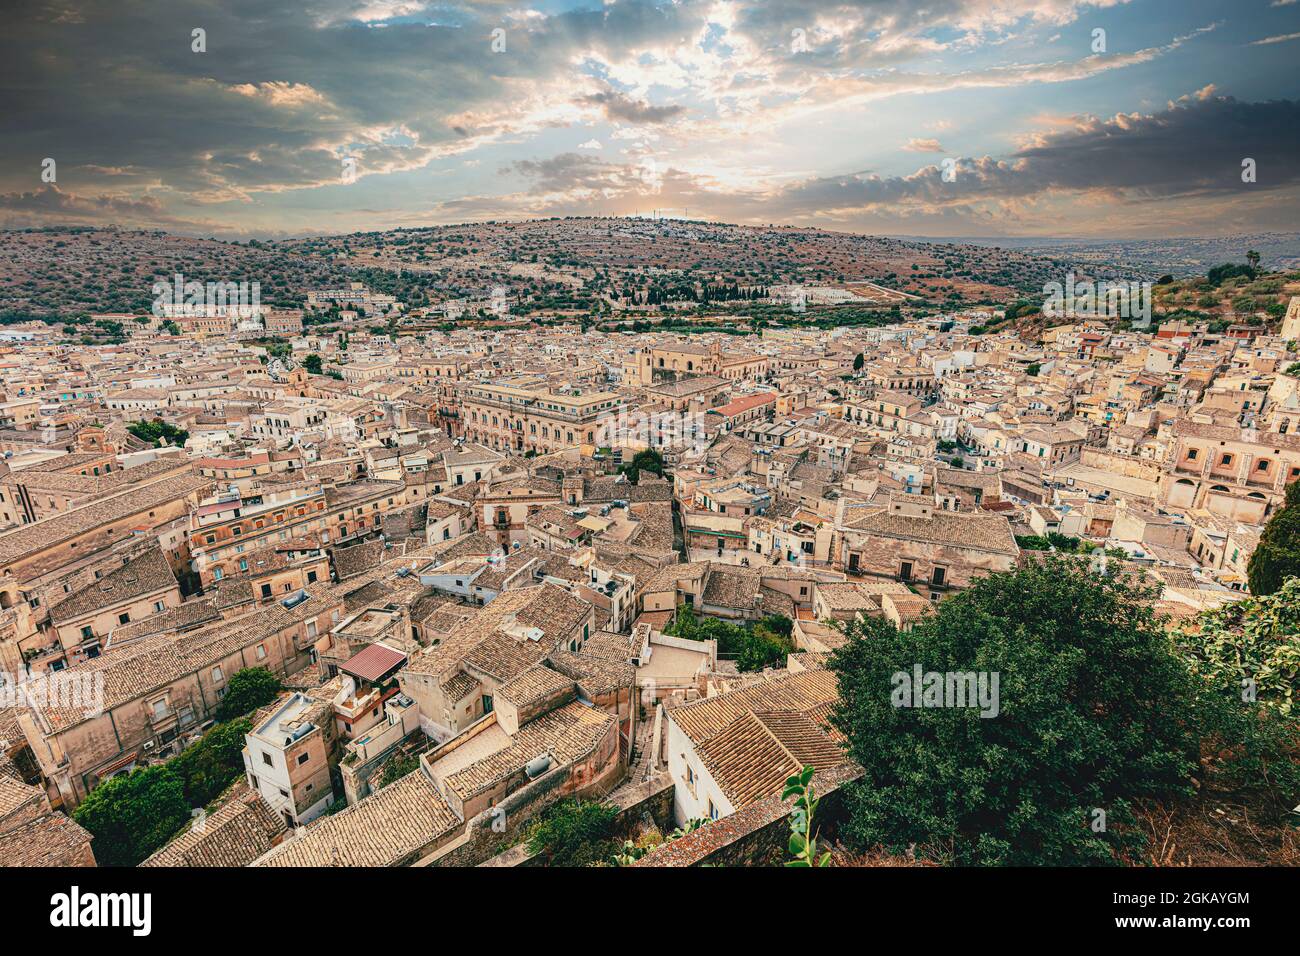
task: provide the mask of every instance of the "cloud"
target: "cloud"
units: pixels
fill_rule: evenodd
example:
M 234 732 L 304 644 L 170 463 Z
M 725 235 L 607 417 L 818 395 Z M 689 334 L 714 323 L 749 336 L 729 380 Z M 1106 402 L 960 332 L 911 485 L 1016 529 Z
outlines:
M 714 179 L 669 165 L 658 172 L 658 188 L 650 191 L 646 177 L 634 164 L 616 164 L 573 153 L 512 164 L 507 171 L 530 184 L 512 199 L 517 213 L 535 215 L 625 212 L 634 206 L 685 207 L 724 221 L 834 223 L 856 227 L 913 221 L 945 226 L 999 230 L 1015 225 L 1031 228 L 1045 216 L 1058 214 L 1074 235 L 1113 233 L 1121 221 L 1124 234 L 1155 233 L 1176 219 L 1203 233 L 1213 232 L 1226 215 L 1261 214 L 1273 205 L 1270 221 L 1283 225 L 1300 189 L 1300 102 L 1286 100 L 1247 104 L 1203 89 L 1151 114 L 1123 113 L 1105 119 L 1084 115 L 1056 122 L 1030 144 L 1004 157 L 964 157 L 957 160 L 955 181 L 945 181 L 939 165 L 928 165 L 902 177 L 862 173 L 828 177 L 811 177 L 777 186 L 731 190 Z M 1241 160 L 1247 156 L 1256 159 L 1260 175 L 1254 185 L 1241 182 Z
M 1040 131 L 1010 156 L 961 160 L 971 182 L 940 191 L 923 168 L 907 176 L 827 175 L 845 155 L 867 167 L 889 149 L 850 132 L 844 148 L 755 167 L 767 141 L 783 156 L 801 135 L 842 135 L 828 123 L 911 109 L 910 96 L 932 102 L 954 92 L 979 90 L 1012 105 L 1032 85 L 1079 83 L 1077 93 L 1102 89 L 1107 74 L 1143 66 L 1142 88 L 1155 90 L 1180 60 L 1172 54 L 1216 28 L 1169 15 L 1164 44 L 1073 59 L 1040 52 L 1050 34 L 1074 35 L 1081 17 L 1123 6 L 1128 0 L 843 0 L 620 0 L 616 3 L 557 2 L 531 9 L 515 0 L 240 0 L 171 0 L 162 7 L 124 0 L 23 0 L 23 15 L 10 17 L 0 43 L 10 87 L 0 122 L 0 191 L 11 198 L 42 193 L 34 156 L 57 158 L 65 196 L 30 200 L 22 216 L 97 216 L 109 209 L 166 227 L 219 220 L 227 225 L 363 222 L 379 227 L 416 209 L 543 214 L 547 211 L 671 202 L 741 219 L 881 216 L 893 200 L 903 215 L 1023 216 L 1062 193 L 1118 196 L 1202 195 L 1211 178 L 1205 164 L 1232 135 L 1249 144 L 1260 130 L 1201 128 L 1202 146 L 1185 140 L 1168 160 L 1203 171 L 1200 180 L 1148 171 L 1148 184 L 1129 182 L 1140 170 L 1132 157 L 1107 153 L 1104 137 L 1157 149 L 1156 114 L 1105 121 L 1097 143 L 1074 118 Z M 904 152 L 941 153 L 951 122 L 919 116 Z M 1069 134 L 1127 175 L 1086 164 L 1078 170 L 1052 149 Z M 1251 147 L 1260 164 L 1259 192 L 1274 190 L 1292 159 Z M 579 130 L 582 142 L 563 157 L 543 158 L 555 130 Z M 196 23 L 207 29 L 207 53 L 192 53 L 188 36 Z M 490 34 L 497 25 L 507 28 L 507 52 L 493 53 Z M 358 182 L 342 185 L 343 158 L 356 158 Z M 793 50 L 794 29 L 804 30 L 809 50 Z M 1209 86 L 1196 96 L 1213 105 L 1221 98 Z M 1163 121 L 1187 124 L 1181 112 Z
M 653 106 L 644 101 L 634 99 L 614 90 L 608 90 L 580 97 L 578 102 L 598 106 L 609 120 L 619 120 L 636 125 L 664 123 L 681 114 L 684 108 L 679 105 Z
M 64 224 L 165 226 L 188 230 L 213 228 L 215 223 L 184 219 L 171 216 L 156 197 L 137 198 L 107 194 L 88 196 L 63 191 L 54 184 L 48 184 L 40 189 L 26 192 L 0 193 L 0 220 L 6 228 L 25 228 L 37 225 Z
M 1300 32 L 1281 35 L 1277 35 L 1254 41 L 1249 45 L 1267 45 L 1300 39 Z

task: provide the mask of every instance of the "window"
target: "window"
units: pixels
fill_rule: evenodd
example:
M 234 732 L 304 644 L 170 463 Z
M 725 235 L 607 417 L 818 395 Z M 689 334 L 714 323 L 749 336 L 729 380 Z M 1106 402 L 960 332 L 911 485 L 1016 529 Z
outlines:
M 1227 466 L 1232 464 L 1233 458 L 1232 454 L 1226 453 L 1221 456 L 1221 465 Z
M 946 578 L 946 569 L 941 567 L 934 567 L 932 574 L 932 584 L 935 586 L 943 586 Z
M 261 596 L 265 598 L 266 597 L 270 597 L 272 594 L 272 588 L 269 583 L 265 583 L 261 585 Z
M 167 697 L 164 697 L 152 702 L 151 707 L 154 719 L 160 719 L 166 717 L 169 709 Z
M 256 656 L 258 660 L 262 660 L 266 658 L 266 652 L 265 647 L 262 643 L 256 646 Z
M 211 675 L 214 683 L 222 683 L 224 680 L 224 675 L 221 666 L 217 666 L 212 669 Z
M 904 581 L 911 581 L 913 574 L 913 566 L 912 562 L 901 562 L 899 577 Z
M 222 580 L 223 576 L 223 570 L 219 567 L 213 568 L 213 577 L 214 581 L 218 581 Z
M 88 625 L 81 627 L 80 632 L 83 640 L 88 640 L 94 638 L 93 627 Z
M 165 602 L 160 600 L 155 602 L 153 606 L 155 613 L 162 613 L 165 609 Z
M 1198 453 L 1198 449 L 1189 449 L 1186 456 L 1188 461 L 1193 461 L 1197 459 Z
M 264 764 L 268 766 L 274 766 L 272 759 L 269 753 L 263 752 L 262 757 Z
M 309 754 L 305 752 L 298 756 L 297 761 L 299 765 L 305 764 L 309 759 Z
M 708 805 L 708 815 L 711 820 L 717 820 L 720 814 L 718 809 L 712 800 L 709 798 Z

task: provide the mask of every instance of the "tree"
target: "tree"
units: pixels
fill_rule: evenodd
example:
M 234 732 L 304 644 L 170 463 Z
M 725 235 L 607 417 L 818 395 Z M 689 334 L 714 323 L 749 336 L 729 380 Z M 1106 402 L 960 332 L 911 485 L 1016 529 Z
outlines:
M 1174 654 L 1151 605 L 1157 590 L 1139 581 L 1093 574 L 1080 559 L 1047 556 L 1015 571 L 990 575 L 939 606 L 937 613 L 903 634 L 885 620 L 868 619 L 847 625 L 848 642 L 831 657 L 842 695 L 832 720 L 850 741 L 850 753 L 866 773 L 846 791 L 849 819 L 840 834 L 859 849 L 916 847 L 944 862 L 960 864 L 1095 864 L 1116 862 L 1143 845 L 1131 812 L 1135 801 L 1190 793 L 1190 774 L 1197 765 L 1196 686 L 1186 667 Z M 984 674 L 995 707 L 896 707 L 897 674 L 912 674 L 918 664 L 923 672 Z
M 630 464 L 620 466 L 620 472 L 626 474 L 632 483 L 638 483 L 640 472 L 646 470 L 660 477 L 663 475 L 664 465 L 662 455 L 655 449 L 647 448 L 637 453 Z
M 189 436 L 189 432 L 159 418 L 147 421 L 143 420 L 131 423 L 126 426 L 128 431 L 135 437 L 156 447 L 160 447 L 165 442 L 180 447 L 184 446 Z
M 183 751 L 168 767 L 175 770 L 183 781 L 186 800 L 191 807 L 203 806 L 217 797 L 236 779 L 242 776 L 243 768 L 242 752 L 246 742 L 244 737 L 252 730 L 252 722 L 247 719 L 238 719 L 216 725 L 199 740 Z
M 1270 518 L 1248 563 L 1247 569 L 1250 591 L 1255 595 L 1267 595 L 1278 591 L 1289 577 L 1300 576 L 1300 479 L 1287 487 L 1284 506 Z
M 1260 253 L 1254 250 L 1249 250 L 1246 254 L 1246 258 L 1249 265 L 1252 270 L 1257 270 L 1261 259 Z
M 189 821 L 192 807 L 204 807 L 244 774 L 242 752 L 252 722 L 244 719 L 218 724 L 169 763 L 149 766 L 99 783 L 73 813 L 73 818 L 93 835 L 93 851 L 100 865 L 135 866 L 169 841 Z
M 864 366 L 865 362 L 864 353 L 858 353 L 853 360 L 853 368 L 854 372 L 860 372 Z
M 314 353 L 306 355 L 302 365 L 309 374 L 322 374 L 323 366 L 323 361 L 321 355 Z
M 185 797 L 183 780 L 170 766 L 161 765 L 143 768 L 102 781 L 73 812 L 73 819 L 92 834 L 95 858 L 101 866 L 135 866 L 168 841 L 190 819 L 190 805 Z
M 216 711 L 216 720 L 223 721 L 246 714 L 275 700 L 282 689 L 281 681 L 265 668 L 246 668 L 238 671 L 231 676 L 227 684 L 227 690 Z

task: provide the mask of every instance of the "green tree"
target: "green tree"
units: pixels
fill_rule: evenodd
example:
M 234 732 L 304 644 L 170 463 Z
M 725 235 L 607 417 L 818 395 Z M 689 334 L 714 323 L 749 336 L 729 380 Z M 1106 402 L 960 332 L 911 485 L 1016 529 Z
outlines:
M 1284 506 L 1270 518 L 1248 562 L 1247 571 L 1250 590 L 1255 595 L 1267 595 L 1278 591 L 1289 577 L 1300 576 L 1300 479 L 1287 487 Z
M 854 372 L 860 372 L 864 366 L 865 362 L 864 353 L 858 353 L 853 360 L 853 368 Z
M 265 668 L 246 668 L 238 671 L 231 676 L 227 684 L 227 690 L 216 711 L 216 717 L 220 722 L 246 714 L 275 700 L 282 689 L 281 681 Z
M 848 625 L 848 642 L 833 654 L 831 667 L 838 674 L 841 700 L 833 717 L 866 775 L 847 790 L 850 819 L 840 833 L 860 850 L 882 845 L 897 851 L 913 844 L 945 862 L 961 864 L 1094 864 L 1114 862 L 1143 845 L 1132 815 L 1133 802 L 1189 793 L 1192 768 L 1197 767 L 1196 686 L 1185 665 L 1174 655 L 1151 603 L 1157 591 L 1144 583 L 1093 574 L 1085 561 L 1051 555 L 1013 572 L 989 575 L 938 607 L 937 613 L 903 634 L 885 620 L 869 619 Z M 895 706 L 898 674 L 911 674 L 918 663 L 924 672 L 979 672 L 998 675 L 997 709 Z M 1105 813 L 1103 829 L 1094 830 L 1098 810 Z
M 245 745 L 245 736 L 252 730 L 252 722 L 246 718 L 217 724 L 199 740 L 186 749 L 167 766 L 178 774 L 183 782 L 186 799 L 191 807 L 203 806 L 217 797 L 233 782 L 243 774 L 242 751 Z
M 664 469 L 664 464 L 662 456 L 657 450 L 648 448 L 638 452 L 634 457 L 631 463 L 620 466 L 619 472 L 627 474 L 629 481 L 639 483 L 639 475 L 642 470 L 648 471 L 658 476 L 662 477 Z
M 95 787 L 73 813 L 73 819 L 92 834 L 92 846 L 97 862 L 102 866 L 135 866 L 164 844 L 191 816 L 182 778 L 169 766 L 151 766 L 111 778 Z
M 309 374 L 322 374 L 323 366 L 323 360 L 320 354 L 312 353 L 306 356 L 303 362 L 303 366 Z
M 178 447 L 183 447 L 188 439 L 189 432 L 159 418 L 151 420 L 143 420 L 130 423 L 126 426 L 128 431 L 137 438 L 158 448 L 165 442 L 169 443 Z

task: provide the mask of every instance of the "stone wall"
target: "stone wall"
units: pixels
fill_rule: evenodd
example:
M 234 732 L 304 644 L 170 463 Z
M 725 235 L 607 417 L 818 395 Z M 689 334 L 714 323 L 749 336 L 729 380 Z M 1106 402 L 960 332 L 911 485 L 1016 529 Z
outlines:
M 788 817 L 794 801 L 782 801 L 778 795 L 755 802 L 730 815 L 710 823 L 642 857 L 634 866 L 668 867 L 707 865 L 730 866 L 759 866 L 780 865 L 786 860 L 789 835 Z M 863 771 L 855 765 L 849 765 L 816 774 L 813 781 L 814 790 L 820 801 L 814 825 L 822 839 L 833 836 L 836 827 L 845 817 L 843 784 L 859 777 Z
M 559 800 L 571 796 L 601 799 L 620 783 L 626 772 L 626 766 L 615 760 L 610 772 L 579 787 L 572 786 L 574 767 L 568 766 L 555 768 L 469 820 L 462 835 L 414 864 L 422 866 L 478 866 L 520 843 L 533 820 L 548 807 Z M 613 801 L 620 807 L 620 823 L 625 816 L 629 821 L 648 809 L 659 826 L 671 829 L 673 789 L 671 782 L 664 779 L 622 788 Z M 514 862 L 493 865 L 529 865 L 516 850 Z

